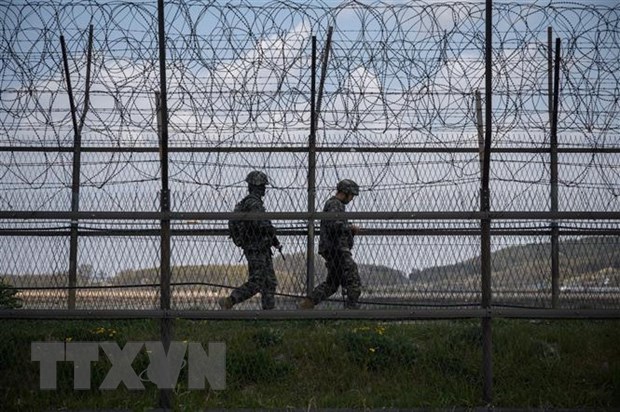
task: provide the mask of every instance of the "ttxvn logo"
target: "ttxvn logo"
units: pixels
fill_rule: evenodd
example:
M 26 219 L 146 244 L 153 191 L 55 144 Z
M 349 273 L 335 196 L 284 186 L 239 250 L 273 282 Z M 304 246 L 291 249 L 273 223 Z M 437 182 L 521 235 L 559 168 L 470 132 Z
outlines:
M 74 389 L 87 390 L 91 388 L 91 363 L 99 360 L 99 347 L 103 350 L 112 365 L 99 388 L 103 390 L 114 390 L 123 382 L 128 389 L 145 389 L 142 380 L 132 367 L 132 363 L 141 350 L 145 349 L 149 359 L 149 364 L 146 372 L 150 381 L 157 385 L 158 389 L 171 389 L 175 388 L 181 370 L 187 363 L 188 389 L 205 389 L 205 378 L 213 390 L 224 390 L 226 386 L 226 345 L 222 342 L 209 342 L 207 354 L 200 343 L 190 342 L 171 342 L 167 354 L 161 341 L 129 342 L 121 349 L 116 342 L 31 342 L 31 361 L 40 362 L 40 388 L 50 390 L 57 389 L 57 362 L 74 362 Z M 187 361 L 184 359 L 187 352 Z

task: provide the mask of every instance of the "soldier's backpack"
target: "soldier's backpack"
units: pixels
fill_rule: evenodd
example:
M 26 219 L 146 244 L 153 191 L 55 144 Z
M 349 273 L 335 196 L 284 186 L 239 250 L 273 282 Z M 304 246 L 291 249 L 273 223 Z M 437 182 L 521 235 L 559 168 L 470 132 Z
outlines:
M 235 245 L 239 247 L 243 247 L 247 240 L 247 234 L 246 221 L 240 220 L 234 220 L 232 219 L 228 221 L 229 236 L 232 240 Z M 238 202 L 234 209 L 234 212 L 244 211 L 242 206 L 242 202 Z

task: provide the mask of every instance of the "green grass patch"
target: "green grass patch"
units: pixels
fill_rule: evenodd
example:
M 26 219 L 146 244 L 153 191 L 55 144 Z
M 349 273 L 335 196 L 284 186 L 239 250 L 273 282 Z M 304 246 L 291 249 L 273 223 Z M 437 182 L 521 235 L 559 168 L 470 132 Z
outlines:
M 298 408 L 467 407 L 482 406 L 481 330 L 479 321 L 372 322 L 362 321 L 295 321 L 283 322 L 241 321 L 192 321 L 176 320 L 173 340 L 201 342 L 206 351 L 209 342 L 225 342 L 227 346 L 226 365 L 227 388 L 222 391 L 188 389 L 187 367 L 183 368 L 174 392 L 175 410 L 192 410 L 216 407 L 227 408 Z M 620 408 L 620 321 L 559 321 L 549 322 L 496 320 L 493 324 L 494 378 L 494 405 L 503 407 Z M 101 350 L 99 361 L 91 363 L 91 390 L 73 390 L 73 363 L 58 362 L 56 391 L 39 390 L 39 363 L 30 361 L 30 344 L 35 341 L 115 341 L 121 346 L 130 341 L 159 341 L 159 325 L 158 321 L 134 320 L 130 321 L 4 321 L 0 333 L 0 400 L 3 410 L 123 408 L 141 410 L 157 407 L 159 392 L 143 372 L 149 365 L 148 355 L 142 350 L 132 364 L 134 371 L 145 378 L 144 390 L 128 390 L 123 386 L 109 392 L 98 388 L 112 365 Z

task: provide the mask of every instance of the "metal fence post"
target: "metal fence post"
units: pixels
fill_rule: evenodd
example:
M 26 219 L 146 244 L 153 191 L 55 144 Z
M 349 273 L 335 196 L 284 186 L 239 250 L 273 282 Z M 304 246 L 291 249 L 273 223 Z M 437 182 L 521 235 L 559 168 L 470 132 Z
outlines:
M 70 108 L 74 132 L 72 179 L 71 210 L 73 212 L 79 211 L 79 194 L 81 146 L 81 141 L 78 129 L 75 103 L 71 83 L 66 46 L 64 36 L 61 35 L 60 39 L 63 58 L 64 68 L 69 98 Z M 75 309 L 76 300 L 77 270 L 78 236 L 77 227 L 78 229 L 78 222 L 76 218 L 71 218 L 70 229 L 69 271 L 68 278 L 68 309 Z
M 317 93 L 315 85 L 316 73 L 316 36 L 312 36 L 311 96 L 311 129 L 309 143 L 309 159 L 308 182 L 308 211 L 314 214 L 316 206 L 316 134 L 321 107 L 322 97 L 331 47 L 331 39 L 333 31 L 333 27 L 329 25 L 327 34 L 325 47 L 323 52 L 321 64 L 321 76 Z M 314 285 L 315 270 L 314 265 L 314 246 L 315 240 L 314 223 L 314 219 L 308 220 L 307 266 L 306 291 L 308 295 L 312 292 Z
M 547 27 L 547 45 L 548 73 L 548 106 L 549 122 L 550 126 L 552 125 L 553 107 L 553 54 L 552 31 L 552 27 Z
M 89 25 L 89 41 L 88 45 L 86 81 L 85 89 L 84 106 L 79 125 L 77 119 L 76 107 L 72 89 L 67 50 L 64 36 L 60 36 L 61 47 L 63 59 L 63 63 L 67 85 L 74 136 L 72 171 L 72 182 L 71 211 L 75 213 L 79 212 L 80 179 L 81 159 L 81 134 L 89 104 L 90 79 L 92 54 L 93 30 L 93 26 Z M 69 265 L 68 284 L 68 309 L 76 309 L 76 304 L 77 271 L 78 265 L 78 218 L 71 218 L 70 229 Z
M 159 132 L 161 175 L 161 213 L 167 215 L 170 211 L 170 200 L 168 168 L 168 118 L 167 101 L 165 33 L 164 0 L 158 0 L 158 28 L 160 79 L 160 89 L 158 117 L 159 123 Z M 160 303 L 160 307 L 165 315 L 161 318 L 160 329 L 161 340 L 166 353 L 169 349 L 173 331 L 173 319 L 167 316 L 171 303 L 171 291 L 170 287 L 171 273 L 171 255 L 170 218 L 162 215 L 161 224 Z M 172 389 L 160 389 L 159 407 L 169 410 L 172 406 Z
M 481 212 L 486 213 L 490 212 L 490 191 L 489 187 L 490 173 L 490 156 L 492 132 L 492 50 L 492 32 L 493 28 L 492 13 L 492 0 L 486 0 L 485 47 L 485 138 L 482 181 L 480 198 L 481 202 Z M 491 279 L 491 221 L 489 217 L 482 217 L 481 222 L 481 289 L 482 296 L 481 307 L 490 311 L 492 298 Z M 487 405 L 492 404 L 493 394 L 492 329 L 492 319 L 490 315 L 482 318 L 481 324 L 482 328 L 483 374 L 483 399 Z
M 550 158 L 551 212 L 558 212 L 558 149 L 557 134 L 558 116 L 559 94 L 560 56 L 561 40 L 557 37 L 556 42 L 554 75 L 553 96 L 551 123 L 551 130 L 550 143 L 551 147 Z M 552 308 L 557 308 L 559 304 L 560 283 L 559 264 L 559 230 L 557 221 L 554 218 L 551 222 L 551 261 L 552 283 Z
M 310 113 L 310 129 L 308 159 L 308 212 L 315 213 L 316 183 L 316 104 L 316 36 L 312 36 L 311 43 L 312 48 L 311 65 L 311 80 Z M 315 271 L 314 264 L 314 241 L 315 243 L 314 219 L 308 219 L 307 249 L 307 255 L 306 294 L 310 295 L 314 287 L 314 275 Z

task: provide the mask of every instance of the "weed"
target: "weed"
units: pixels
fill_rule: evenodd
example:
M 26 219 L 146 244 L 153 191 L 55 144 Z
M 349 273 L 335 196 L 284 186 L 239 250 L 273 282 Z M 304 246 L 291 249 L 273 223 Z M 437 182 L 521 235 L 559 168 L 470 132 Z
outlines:
M 342 338 L 344 346 L 351 361 L 358 365 L 362 365 L 367 369 L 373 371 L 385 370 L 389 368 L 405 365 L 410 365 L 415 362 L 419 352 L 417 345 L 410 340 L 403 339 L 386 332 L 386 327 L 379 325 L 374 327 L 366 326 L 354 328 L 343 333 Z

